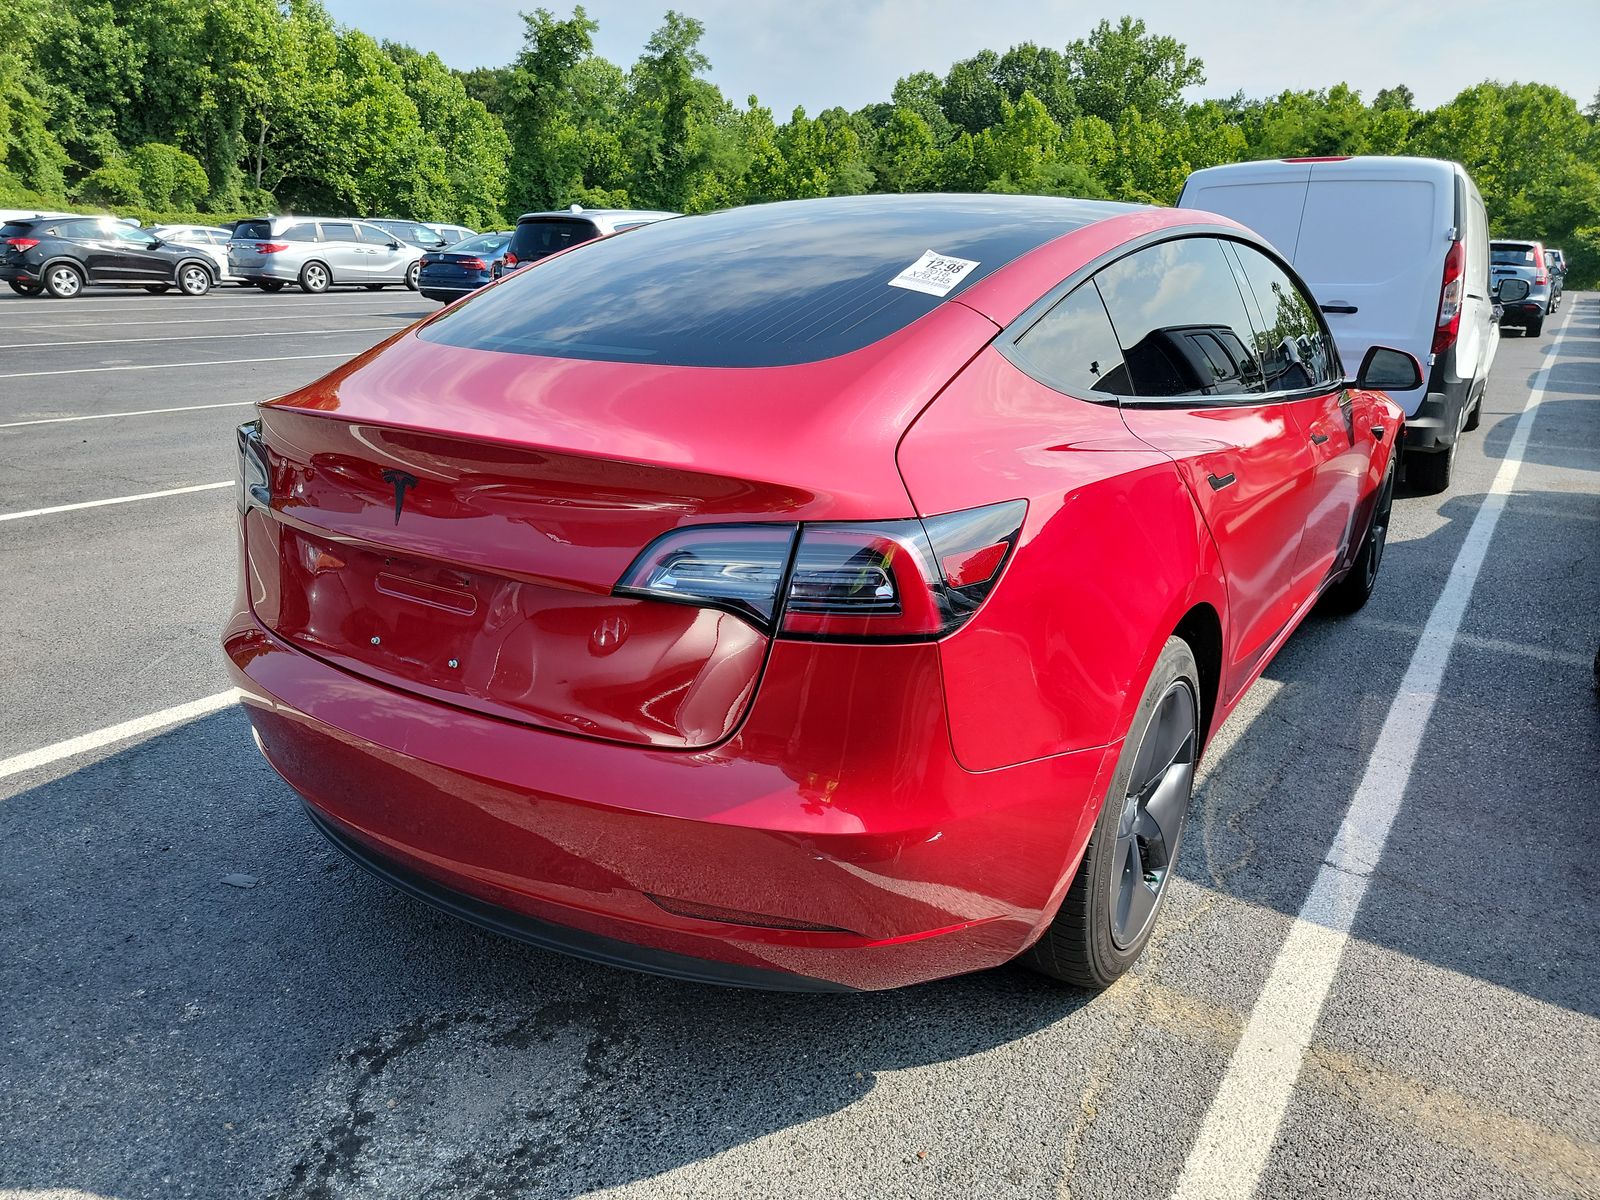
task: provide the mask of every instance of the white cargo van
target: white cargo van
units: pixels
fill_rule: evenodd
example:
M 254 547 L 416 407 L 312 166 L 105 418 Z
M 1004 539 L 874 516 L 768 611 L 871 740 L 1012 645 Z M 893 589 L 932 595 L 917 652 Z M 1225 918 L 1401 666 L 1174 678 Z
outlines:
M 1423 491 L 1444 491 L 1449 485 L 1459 431 L 1474 428 L 1500 335 L 1490 288 L 1488 220 L 1481 196 L 1464 168 L 1452 162 L 1412 157 L 1316 157 L 1222 165 L 1192 173 L 1177 204 L 1229 216 L 1264 236 L 1291 262 L 1318 299 L 1349 375 L 1373 344 L 1405 349 L 1424 363 L 1425 387 L 1392 394 L 1408 414 L 1405 438 L 1407 478 Z

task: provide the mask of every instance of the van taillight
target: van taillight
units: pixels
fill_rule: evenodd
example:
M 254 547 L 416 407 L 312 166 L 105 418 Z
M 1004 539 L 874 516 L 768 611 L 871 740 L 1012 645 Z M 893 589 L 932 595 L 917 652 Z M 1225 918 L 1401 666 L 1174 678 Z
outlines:
M 1463 294 L 1465 254 L 1463 244 L 1458 241 L 1451 243 L 1444 266 L 1437 322 L 1432 344 L 1432 353 L 1436 355 L 1443 353 L 1453 345 L 1459 336 Z
M 257 244 L 257 248 L 258 252 L 265 254 L 284 251 L 289 248 L 289 244 L 285 242 L 262 242 Z
M 1026 502 L 1019 500 L 927 518 L 866 522 L 688 527 L 662 536 L 641 554 L 614 589 L 615 594 L 724 609 L 740 615 L 771 635 L 804 640 L 885 641 L 931 640 L 949 634 L 966 622 L 993 588 L 1020 535 Z

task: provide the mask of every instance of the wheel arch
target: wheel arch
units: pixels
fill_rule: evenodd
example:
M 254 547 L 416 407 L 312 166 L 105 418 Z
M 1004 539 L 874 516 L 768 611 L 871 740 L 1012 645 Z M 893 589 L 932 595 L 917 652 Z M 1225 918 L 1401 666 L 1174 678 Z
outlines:
M 337 278 L 331 266 L 324 260 L 319 257 L 311 257 L 302 263 L 296 278 L 303 279 L 306 270 L 313 265 L 321 266 L 327 274 L 330 287 L 336 282 Z
M 174 269 L 174 281 L 176 282 L 185 268 L 190 265 L 198 265 L 206 271 L 213 286 L 219 282 L 220 278 L 219 272 L 214 262 L 202 256 L 191 256 L 179 260 Z
M 1220 613 L 1210 602 L 1202 601 L 1190 608 L 1174 628 L 1173 634 L 1186 642 L 1194 655 L 1200 677 L 1201 701 L 1200 725 L 1202 746 L 1209 743 L 1221 688 L 1223 660 L 1223 633 Z

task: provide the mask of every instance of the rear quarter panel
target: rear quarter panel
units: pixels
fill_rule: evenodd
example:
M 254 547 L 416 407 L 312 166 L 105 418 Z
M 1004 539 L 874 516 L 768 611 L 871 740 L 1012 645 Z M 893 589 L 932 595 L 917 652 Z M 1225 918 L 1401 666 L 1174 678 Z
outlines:
M 977 358 L 918 420 L 899 445 L 898 463 L 918 512 L 928 515 L 1022 497 L 1029 505 L 1022 537 L 1001 581 L 970 623 L 940 646 L 954 750 L 963 767 L 980 771 L 1114 742 L 1124 736 L 1145 680 L 1165 640 L 1194 603 L 1210 603 L 1227 624 L 1225 600 L 1213 543 L 1170 459 L 1130 435 L 1116 408 L 1072 399 L 1031 379 L 992 347 Z

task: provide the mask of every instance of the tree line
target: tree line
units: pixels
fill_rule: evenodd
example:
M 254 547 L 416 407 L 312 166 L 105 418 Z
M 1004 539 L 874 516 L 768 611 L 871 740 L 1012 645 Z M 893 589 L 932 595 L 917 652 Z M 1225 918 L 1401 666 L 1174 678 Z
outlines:
M 956 191 L 1042 193 L 1171 204 L 1190 170 L 1226 162 L 1300 155 L 1415 154 L 1462 161 L 1482 189 L 1496 234 L 1539 237 L 1568 251 L 1573 286 L 1600 281 L 1600 95 L 1586 109 L 1551 85 L 1485 81 L 1426 111 L 1403 84 L 1379 91 L 1369 102 L 1346 84 L 1261 98 L 1185 99 L 1206 81 L 1202 60 L 1138 20 L 1105 21 L 1061 49 L 1026 43 L 899 79 L 886 99 L 852 112 L 837 106 L 811 116 L 798 107 L 782 122 L 753 95 L 739 105 L 708 80 L 702 23 L 671 10 L 628 69 L 594 53 L 595 24 L 580 7 L 564 18 L 543 8 L 524 15 L 523 46 L 507 66 L 456 72 L 433 54 L 338 25 L 317 0 L 14 0 L 0 9 L 0 207 L 97 205 L 151 218 L 288 211 L 410 216 L 493 228 L 526 211 L 579 203 L 695 211 L 770 200 L 868 192 Z

